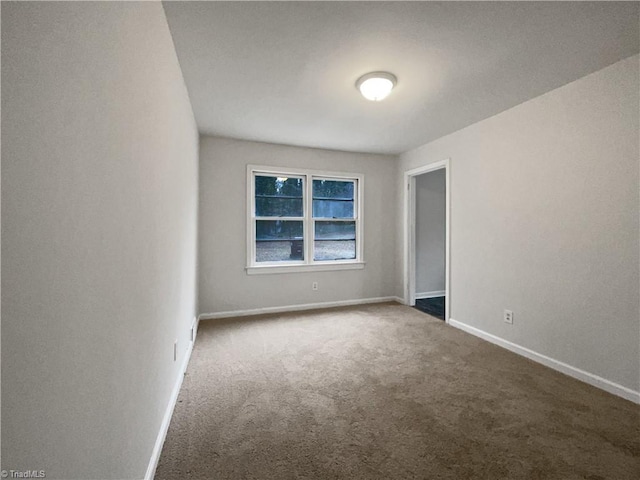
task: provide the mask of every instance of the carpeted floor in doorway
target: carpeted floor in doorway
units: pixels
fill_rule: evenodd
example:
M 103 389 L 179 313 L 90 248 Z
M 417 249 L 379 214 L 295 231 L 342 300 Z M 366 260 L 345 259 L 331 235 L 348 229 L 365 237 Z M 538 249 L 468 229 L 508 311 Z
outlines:
M 449 326 L 414 309 L 396 304 L 380 304 L 329 310 L 201 322 L 197 340 L 155 476 L 157 480 L 209 479 L 213 480 L 246 479 L 280 480 L 289 479 L 590 479 L 637 480 L 640 476 L 640 407 L 565 376 Z

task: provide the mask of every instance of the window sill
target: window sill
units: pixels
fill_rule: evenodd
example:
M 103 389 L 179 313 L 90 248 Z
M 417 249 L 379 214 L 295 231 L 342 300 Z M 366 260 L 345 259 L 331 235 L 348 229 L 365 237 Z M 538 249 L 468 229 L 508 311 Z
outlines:
M 343 263 L 303 264 L 291 265 L 263 265 L 246 267 L 247 275 L 270 274 L 298 273 L 305 272 L 332 271 L 343 270 L 349 270 L 364 269 L 365 265 L 365 262 L 345 262 Z

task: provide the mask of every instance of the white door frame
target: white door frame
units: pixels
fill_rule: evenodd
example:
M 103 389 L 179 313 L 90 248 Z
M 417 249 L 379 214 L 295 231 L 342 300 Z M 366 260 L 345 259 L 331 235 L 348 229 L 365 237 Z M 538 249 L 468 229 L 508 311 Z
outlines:
M 406 171 L 404 175 L 404 243 L 404 300 L 407 305 L 414 306 L 416 289 L 416 254 L 415 250 L 416 242 L 415 221 L 416 203 L 416 176 L 440 169 L 445 169 L 445 274 L 445 321 L 449 324 L 450 314 L 450 300 L 451 296 L 450 287 L 450 159 L 444 160 Z

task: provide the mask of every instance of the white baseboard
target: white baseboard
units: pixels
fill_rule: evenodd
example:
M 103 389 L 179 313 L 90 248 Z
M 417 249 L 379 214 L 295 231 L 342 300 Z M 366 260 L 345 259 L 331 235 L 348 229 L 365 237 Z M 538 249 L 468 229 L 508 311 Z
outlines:
M 228 311 L 200 314 L 199 320 L 215 319 L 232 317 L 236 317 L 276 313 L 280 313 L 318 309 L 365 304 L 388 302 L 394 301 L 400 303 L 404 303 L 404 301 L 398 297 L 394 296 L 380 297 L 340 301 L 316 303 L 308 304 L 294 305 L 275 307 L 268 307 L 253 309 Z
M 191 328 L 192 332 L 192 337 L 191 339 L 192 343 L 195 343 L 195 340 L 199 326 L 199 317 L 194 315 Z
M 156 440 L 148 466 L 143 480 L 153 480 L 158 464 L 163 446 L 178 397 L 183 381 L 186 370 L 192 353 L 198 326 L 198 320 L 195 316 L 192 325 L 194 328 L 194 336 L 193 341 L 190 341 L 172 391 Z
M 415 298 L 416 299 L 423 299 L 430 298 L 441 297 L 445 296 L 446 292 L 443 290 L 441 291 L 434 291 L 428 292 L 416 293 Z
M 394 301 L 403 305 L 406 305 L 405 299 L 401 297 L 395 296 L 393 297 L 389 297 L 393 299 L 392 301 Z
M 567 364 L 496 336 L 466 324 L 450 318 L 448 323 L 452 326 L 532 360 L 567 375 L 635 403 L 640 405 L 640 392 L 628 388 L 606 379 Z

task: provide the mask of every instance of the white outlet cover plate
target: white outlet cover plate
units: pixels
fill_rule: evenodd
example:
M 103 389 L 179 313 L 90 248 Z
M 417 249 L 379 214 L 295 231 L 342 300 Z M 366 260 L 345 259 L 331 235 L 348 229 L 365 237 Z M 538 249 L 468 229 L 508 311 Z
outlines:
M 504 322 L 509 324 L 513 324 L 513 312 L 505 309 L 504 312 Z

